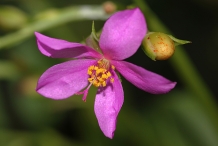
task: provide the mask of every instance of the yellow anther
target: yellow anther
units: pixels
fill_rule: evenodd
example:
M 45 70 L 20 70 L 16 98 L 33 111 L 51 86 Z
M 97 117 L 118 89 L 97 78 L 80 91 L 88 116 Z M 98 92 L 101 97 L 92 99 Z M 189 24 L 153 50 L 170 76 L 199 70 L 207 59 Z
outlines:
M 100 86 L 100 82 L 99 82 L 96 80 L 94 80 L 93 83 L 94 86 L 99 87 Z
M 93 65 L 89 67 L 87 73 L 88 75 L 92 75 L 94 67 L 94 65 Z
M 114 71 L 115 70 L 115 66 L 113 65 L 111 65 L 111 67 Z
M 106 81 L 104 81 L 103 83 L 102 81 L 102 86 L 105 87 L 106 85 Z
M 105 74 L 102 74 L 101 78 L 106 79 L 109 77 Z
M 96 75 L 100 74 L 98 73 L 103 73 L 104 69 L 100 68 L 97 70 L 96 71 Z
M 98 70 L 99 68 L 96 66 L 94 66 L 94 70 Z
M 89 70 L 93 70 L 94 69 L 94 65 L 93 65 L 89 67 Z
M 113 83 L 114 82 L 114 78 L 110 78 L 110 82 Z
M 92 82 L 94 78 L 88 78 L 88 81 L 91 82 Z
M 92 75 L 92 71 L 88 70 L 87 74 L 90 75 Z
M 106 79 L 100 78 L 102 77 L 97 77 L 97 78 L 99 82 L 102 82 Z
M 108 70 L 107 75 L 108 78 L 109 76 L 110 78 L 111 74 Z

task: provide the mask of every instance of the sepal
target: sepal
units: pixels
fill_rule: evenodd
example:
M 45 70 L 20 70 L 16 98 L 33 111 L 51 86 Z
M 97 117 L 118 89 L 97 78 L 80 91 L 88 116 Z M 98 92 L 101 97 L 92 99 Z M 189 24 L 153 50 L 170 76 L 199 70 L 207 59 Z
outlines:
M 90 35 L 86 40 L 85 42 L 87 46 L 88 46 L 94 49 L 100 53 L 102 54 L 102 51 L 100 50 L 99 43 L 99 38 L 95 30 L 94 23 L 94 22 L 93 20 L 92 27 L 92 31 Z

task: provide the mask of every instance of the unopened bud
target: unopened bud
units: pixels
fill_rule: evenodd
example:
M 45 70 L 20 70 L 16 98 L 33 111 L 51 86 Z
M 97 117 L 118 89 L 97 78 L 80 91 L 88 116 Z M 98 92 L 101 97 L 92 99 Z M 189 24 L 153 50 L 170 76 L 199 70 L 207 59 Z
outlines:
M 106 14 L 110 14 L 114 13 L 117 9 L 117 8 L 116 4 L 111 1 L 107 1 L 103 3 L 103 8 Z
M 144 51 L 152 60 L 165 60 L 171 57 L 173 54 L 175 50 L 175 48 L 173 40 L 167 35 L 163 33 L 157 32 L 151 32 L 147 34 L 143 41 Z
M 175 50 L 175 46 L 178 45 L 183 44 L 190 43 L 190 41 L 181 40 L 177 39 L 170 35 L 165 34 L 160 32 L 150 32 L 148 33 L 147 33 L 144 39 L 142 45 L 143 43 L 143 49 L 146 55 L 152 59 L 153 60 L 166 60 L 168 59 L 174 54 Z

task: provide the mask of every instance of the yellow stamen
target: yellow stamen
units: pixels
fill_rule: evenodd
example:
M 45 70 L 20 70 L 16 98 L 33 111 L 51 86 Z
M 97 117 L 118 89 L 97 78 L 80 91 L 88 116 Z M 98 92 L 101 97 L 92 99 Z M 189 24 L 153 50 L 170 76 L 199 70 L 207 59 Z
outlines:
M 98 70 L 98 67 L 96 66 L 94 66 L 94 70 Z
M 105 87 L 106 85 L 106 81 L 104 81 L 103 83 L 102 81 L 102 86 Z
M 88 70 L 87 74 L 90 75 L 92 75 L 92 71 Z
M 114 82 L 114 78 L 111 78 L 110 81 L 112 84 Z
M 107 72 L 107 77 L 110 77 L 111 75 L 111 73 L 109 72 Z
M 93 65 L 89 67 L 87 73 L 90 77 L 89 76 L 88 81 L 92 84 L 97 87 L 105 87 L 107 84 L 107 80 L 110 79 L 110 81 L 112 84 L 114 80 L 115 79 L 111 77 L 112 75 L 110 71 L 109 70 L 110 68 L 114 70 L 115 68 L 112 64 L 111 67 L 109 61 L 105 59 L 102 59 L 97 62 L 97 65 Z
M 105 74 L 102 74 L 101 78 L 103 79 L 107 79 L 109 77 Z

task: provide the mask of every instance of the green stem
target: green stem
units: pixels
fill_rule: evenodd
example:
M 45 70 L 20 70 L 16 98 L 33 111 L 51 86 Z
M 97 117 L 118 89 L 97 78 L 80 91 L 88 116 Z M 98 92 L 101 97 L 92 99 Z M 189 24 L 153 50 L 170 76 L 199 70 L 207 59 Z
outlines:
M 53 17 L 46 17 L 40 20 L 38 20 L 15 32 L 2 37 L 0 37 L 0 49 L 6 48 L 7 47 L 12 46 L 28 38 L 29 37 L 33 36 L 34 32 L 37 31 L 43 31 L 59 25 L 64 24 L 68 22 L 74 21 L 89 20 L 95 20 L 100 19 L 104 20 L 108 18 L 108 15 L 106 14 L 101 6 L 76 6 L 72 7 L 66 8 L 60 11 L 55 11 L 54 15 L 51 16 Z M 43 17 L 43 13 L 39 15 Z
M 183 46 L 178 46 L 176 49 L 175 53 L 171 59 L 169 60 L 171 64 L 174 68 L 177 73 L 182 79 L 183 83 L 194 93 L 197 100 L 204 106 L 208 113 L 208 114 L 215 120 L 213 121 L 218 123 L 217 113 L 218 111 L 214 99 L 214 97 L 207 86 L 202 79 L 198 73 L 195 67 L 186 53 L 182 47 Z M 134 1 L 138 7 L 139 6 L 145 15 L 150 30 L 155 31 L 161 31 L 170 34 L 172 34 L 167 28 L 152 11 L 143 0 L 134 0 Z

